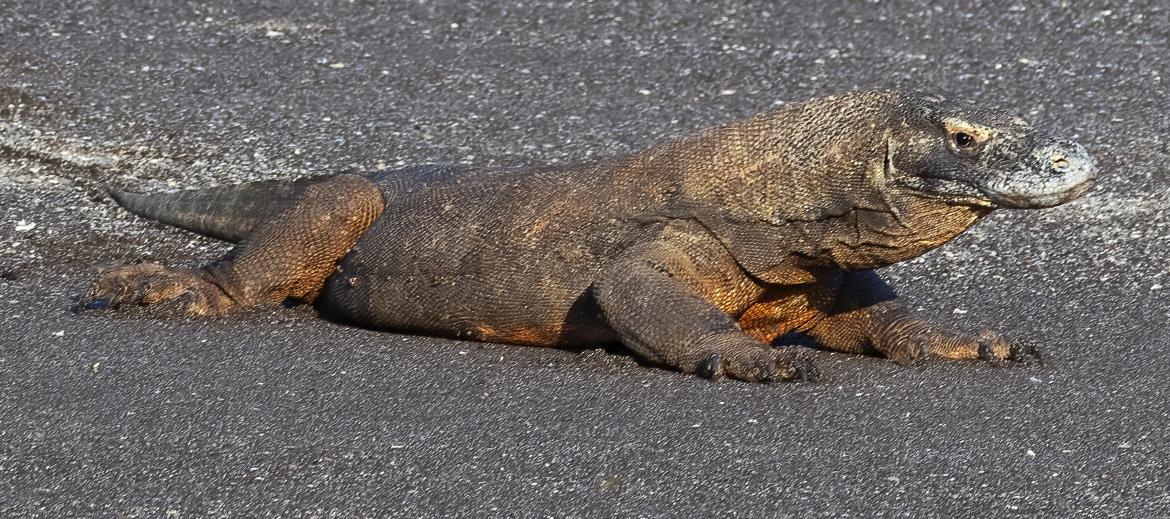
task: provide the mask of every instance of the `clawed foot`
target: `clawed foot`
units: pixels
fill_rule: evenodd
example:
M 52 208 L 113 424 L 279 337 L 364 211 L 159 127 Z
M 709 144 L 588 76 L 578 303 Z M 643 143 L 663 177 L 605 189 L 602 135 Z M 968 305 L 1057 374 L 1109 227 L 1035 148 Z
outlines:
M 724 376 L 747 382 L 767 382 L 788 381 L 815 382 L 819 373 L 808 352 L 800 348 L 782 348 L 776 349 L 753 345 L 740 349 L 710 353 L 699 365 L 696 374 L 716 381 Z
M 978 353 L 979 359 L 984 360 L 994 366 L 1007 366 L 1015 364 L 1032 365 L 1030 364 L 1043 365 L 1044 359 L 1037 346 L 1029 341 L 1019 340 L 1009 340 L 1005 339 L 995 332 L 985 329 L 978 338 Z
M 124 305 L 152 305 L 169 301 L 176 301 L 185 313 L 203 316 L 225 315 L 233 305 L 231 298 L 219 287 L 208 280 L 197 270 L 167 268 L 152 262 L 135 265 L 123 265 L 102 271 L 87 294 L 80 299 L 74 310 L 80 311 L 109 308 L 116 309 Z
M 1044 364 L 1043 358 L 1036 346 L 1030 342 L 1017 340 L 1008 340 L 992 330 L 985 330 L 974 337 L 966 336 L 937 329 L 931 324 L 919 320 L 893 329 L 893 336 L 883 338 L 883 353 L 892 360 L 903 365 L 910 365 L 930 356 L 959 360 L 983 360 L 994 366 L 1006 366 L 1020 364 Z

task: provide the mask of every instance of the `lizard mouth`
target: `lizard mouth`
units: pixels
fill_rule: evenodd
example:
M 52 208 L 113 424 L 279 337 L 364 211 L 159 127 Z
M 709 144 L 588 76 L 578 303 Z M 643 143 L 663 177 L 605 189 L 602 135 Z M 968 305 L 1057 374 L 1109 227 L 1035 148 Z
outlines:
M 924 176 L 906 178 L 904 182 L 914 189 L 945 199 L 952 203 L 991 208 L 1039 209 L 1061 205 L 1077 198 L 1092 189 L 1096 182 L 1097 166 L 1085 149 L 1077 144 L 1065 141 L 1051 141 L 1028 154 L 1017 169 L 1007 171 L 983 168 L 973 175 L 963 172 L 937 172 Z
M 1078 198 L 1092 189 L 1096 183 L 1095 178 L 1088 178 L 1079 183 L 1060 190 L 1045 190 L 1029 192 L 1005 191 L 983 191 L 984 195 L 991 201 L 1001 207 L 1016 208 L 1048 208 L 1063 204 Z
M 1018 170 L 986 178 L 975 186 L 981 194 L 999 207 L 1018 208 L 1045 208 L 1063 204 L 1077 198 L 1092 189 L 1096 182 L 1097 170 L 1095 162 L 1083 147 L 1074 143 L 1062 141 L 1055 141 L 1038 147 L 1026 158 L 1024 167 Z

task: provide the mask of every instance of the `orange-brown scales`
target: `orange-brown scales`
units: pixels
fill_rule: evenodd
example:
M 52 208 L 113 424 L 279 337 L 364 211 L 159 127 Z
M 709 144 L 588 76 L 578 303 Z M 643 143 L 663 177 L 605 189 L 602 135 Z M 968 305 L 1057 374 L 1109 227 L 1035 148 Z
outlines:
M 346 175 L 155 195 L 113 193 L 118 202 L 134 213 L 239 244 L 226 258 L 199 270 L 181 270 L 152 265 L 123 266 L 105 271 L 80 305 L 89 308 L 180 299 L 189 313 L 218 315 L 252 305 L 291 299 L 311 304 L 329 316 L 366 326 L 414 333 L 528 345 L 581 347 L 619 341 L 645 361 L 690 373 L 752 381 L 809 379 L 817 372 L 800 349 L 769 347 L 775 336 L 802 331 L 826 348 L 857 353 L 872 351 L 906 363 L 925 356 L 1000 362 L 1034 359 L 1036 350 L 988 331 L 968 338 L 910 316 L 871 270 L 918 256 L 948 242 L 995 208 L 1047 208 L 1074 199 L 1092 187 L 1097 169 L 1083 147 L 1047 136 L 1011 114 L 922 94 L 894 91 L 848 92 L 795 104 L 660 145 L 640 153 L 582 165 L 517 169 L 485 169 L 420 166 L 362 176 Z

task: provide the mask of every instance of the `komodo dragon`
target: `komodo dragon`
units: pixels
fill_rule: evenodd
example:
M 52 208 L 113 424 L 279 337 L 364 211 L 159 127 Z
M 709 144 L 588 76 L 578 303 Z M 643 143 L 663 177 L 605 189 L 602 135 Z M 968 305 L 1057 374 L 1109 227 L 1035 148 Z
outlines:
M 806 350 L 768 346 L 778 335 L 800 331 L 827 349 L 855 353 L 876 352 L 903 364 L 925 356 L 1005 362 L 1031 360 L 1036 350 L 990 331 L 967 337 L 915 318 L 891 297 L 871 270 L 913 258 L 942 245 L 997 208 L 1044 208 L 1070 201 L 1089 190 L 1097 177 L 1094 161 L 1081 145 L 1050 137 L 1011 114 L 928 95 L 898 91 L 860 91 L 793 104 L 632 154 L 581 165 L 516 169 L 419 166 L 361 176 L 341 175 L 158 194 L 111 193 L 116 201 L 131 212 L 204 235 L 239 243 L 225 258 L 199 269 L 178 269 L 147 263 L 105 269 L 78 306 L 96 308 L 177 300 L 191 314 L 218 315 L 267 302 L 310 302 L 326 317 L 375 328 L 492 342 L 542 346 L 580 347 L 619 341 L 643 361 L 706 377 L 759 381 L 810 379 L 818 373 Z

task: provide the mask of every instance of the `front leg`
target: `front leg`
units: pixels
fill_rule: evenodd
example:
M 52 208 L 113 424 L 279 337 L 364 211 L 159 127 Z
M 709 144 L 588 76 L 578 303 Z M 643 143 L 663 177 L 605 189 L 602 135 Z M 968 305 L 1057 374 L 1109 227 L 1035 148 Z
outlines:
M 819 343 L 830 349 L 859 353 L 870 347 L 900 364 L 909 364 L 928 356 L 959 360 L 984 360 L 996 363 L 1040 361 L 1040 355 L 1036 348 L 1027 342 L 1008 340 L 992 330 L 984 330 L 973 336 L 962 334 L 914 316 L 902 305 L 892 300 L 893 294 L 887 285 L 871 271 L 844 274 L 836 280 L 835 286 L 826 286 L 822 297 L 814 298 L 820 304 L 830 309 L 805 332 Z
M 726 265 L 715 265 L 695 260 L 703 254 L 693 242 L 677 246 L 670 243 L 657 242 L 636 247 L 608 266 L 594 285 L 594 293 L 605 318 L 627 347 L 644 360 L 681 371 L 711 378 L 728 377 L 751 382 L 815 379 L 817 372 L 805 353 L 792 349 L 775 349 L 745 334 L 730 315 L 711 301 L 716 298 L 727 304 L 735 291 L 721 285 L 729 271 L 717 272 L 720 267 L 738 270 L 733 261 Z

